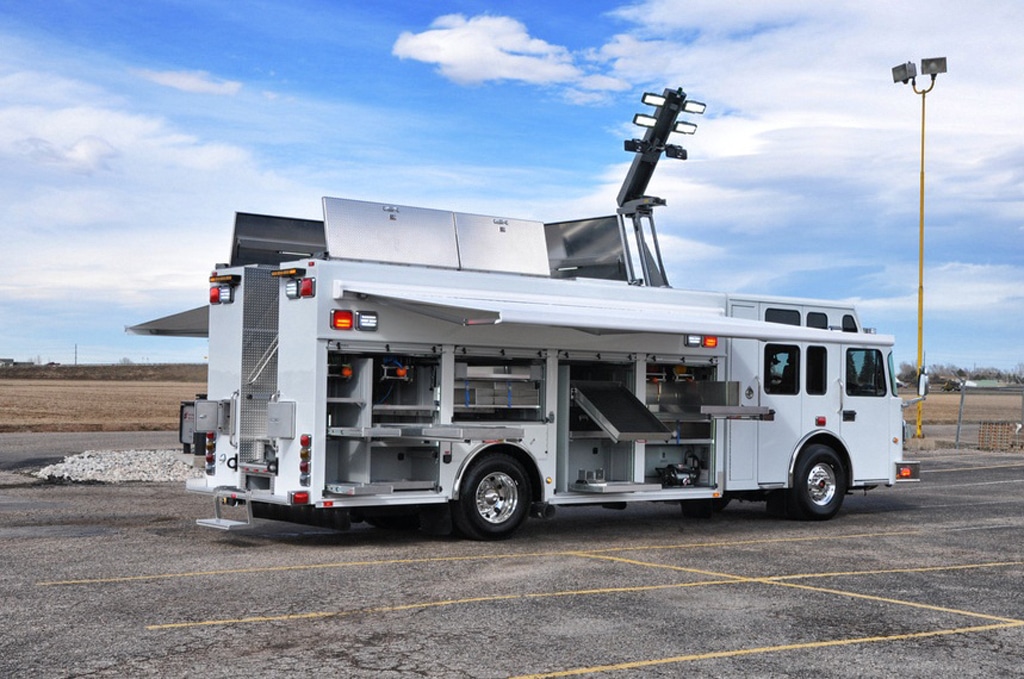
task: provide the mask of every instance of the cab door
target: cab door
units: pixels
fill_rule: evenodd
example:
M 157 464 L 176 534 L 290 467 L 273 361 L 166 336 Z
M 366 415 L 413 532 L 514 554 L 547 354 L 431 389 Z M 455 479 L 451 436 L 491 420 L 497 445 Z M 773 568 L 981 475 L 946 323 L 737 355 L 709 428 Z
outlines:
M 757 482 L 761 486 L 780 486 L 786 484 L 793 452 L 802 435 L 802 347 L 794 342 L 762 343 L 761 387 L 763 392 L 760 404 L 775 411 L 774 420 L 758 422 Z
M 891 437 L 891 412 L 894 406 L 892 400 L 900 398 L 893 391 L 886 370 L 886 359 L 881 349 L 844 345 L 842 349 L 844 363 L 841 396 L 840 419 L 841 435 L 847 447 L 853 468 L 852 481 L 855 485 L 887 481 L 889 477 Z

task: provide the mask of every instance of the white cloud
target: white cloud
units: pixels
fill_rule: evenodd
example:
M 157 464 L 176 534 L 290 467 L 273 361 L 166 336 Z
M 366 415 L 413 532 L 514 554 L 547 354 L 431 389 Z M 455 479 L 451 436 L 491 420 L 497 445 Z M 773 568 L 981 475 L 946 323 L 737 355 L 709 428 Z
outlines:
M 236 95 L 242 88 L 242 82 L 213 78 L 207 71 L 154 71 L 146 69 L 138 69 L 133 72 L 143 78 L 155 83 L 189 93 L 223 95 Z
M 96 171 L 109 169 L 108 161 L 118 155 L 116 149 L 107 141 L 99 137 L 90 135 L 76 140 L 68 146 L 58 147 L 48 140 L 36 137 L 30 137 L 18 140 L 13 147 L 35 162 L 52 164 L 65 167 L 75 172 L 90 174 Z
M 467 18 L 463 14 L 441 16 L 432 23 L 430 29 L 420 33 L 403 32 L 394 43 L 392 54 L 400 58 L 436 64 L 441 75 L 459 84 L 476 84 L 499 80 L 518 81 L 538 85 L 564 84 L 573 86 L 568 95 L 573 102 L 586 103 L 601 99 L 593 92 L 620 91 L 629 88 L 629 84 L 619 78 L 606 74 L 590 73 L 577 63 L 577 58 L 566 48 L 531 36 L 524 24 L 510 17 L 483 15 Z

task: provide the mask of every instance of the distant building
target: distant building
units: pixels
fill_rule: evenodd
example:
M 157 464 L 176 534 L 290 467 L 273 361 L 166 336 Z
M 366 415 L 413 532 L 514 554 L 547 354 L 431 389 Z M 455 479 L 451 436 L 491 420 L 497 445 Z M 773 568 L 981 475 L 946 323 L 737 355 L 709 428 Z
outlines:
M 15 365 L 15 359 L 5 358 L 0 358 L 0 367 L 7 367 Z

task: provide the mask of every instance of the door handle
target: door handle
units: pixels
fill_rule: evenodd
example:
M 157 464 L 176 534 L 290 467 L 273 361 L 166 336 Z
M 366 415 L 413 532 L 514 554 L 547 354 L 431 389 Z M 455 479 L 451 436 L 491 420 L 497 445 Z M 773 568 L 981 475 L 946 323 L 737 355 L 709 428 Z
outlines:
M 856 420 L 856 414 L 857 414 L 855 410 L 842 410 L 842 422 L 852 422 Z

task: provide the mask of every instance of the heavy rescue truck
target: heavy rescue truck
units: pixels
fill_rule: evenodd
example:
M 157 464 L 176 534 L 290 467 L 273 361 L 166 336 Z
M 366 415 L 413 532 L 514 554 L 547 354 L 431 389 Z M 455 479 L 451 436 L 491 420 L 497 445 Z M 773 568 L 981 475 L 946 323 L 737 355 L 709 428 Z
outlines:
M 866 332 L 852 306 L 824 301 L 689 291 L 670 288 L 660 259 L 652 212 L 663 201 L 643 194 L 661 152 L 684 158 L 685 151 L 664 143 L 680 112 L 696 108 L 681 90 L 664 90 L 644 139 L 626 143 L 637 154 L 612 217 L 549 223 L 325 197 L 321 222 L 239 214 L 232 265 L 219 265 L 210 277 L 208 393 L 188 410 L 206 453 L 204 477 L 188 482 L 188 490 L 212 496 L 216 515 L 198 523 L 227 530 L 247 526 L 256 516 L 344 528 L 354 519 L 379 524 L 415 522 L 430 532 L 454 531 L 475 540 L 511 536 L 529 516 L 550 517 L 558 506 L 597 505 L 620 507 L 639 501 L 680 502 L 686 515 L 705 515 L 733 499 L 766 501 L 772 512 L 805 519 L 831 519 L 849 492 L 918 478 L 918 463 L 902 461 L 903 424 L 893 365 L 893 337 Z

